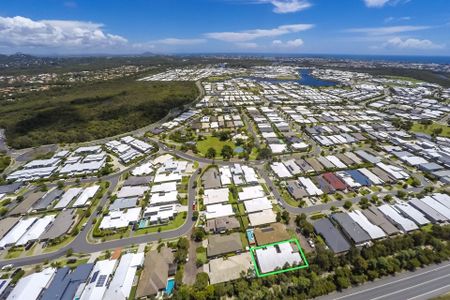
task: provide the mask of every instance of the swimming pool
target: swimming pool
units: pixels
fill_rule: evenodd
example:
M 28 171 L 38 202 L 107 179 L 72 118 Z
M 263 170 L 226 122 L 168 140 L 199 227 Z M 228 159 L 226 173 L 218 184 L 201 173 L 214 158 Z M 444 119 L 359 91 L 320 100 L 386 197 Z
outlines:
M 247 229 L 246 233 L 248 241 L 249 241 L 249 244 L 254 244 L 255 242 L 254 238 L 254 234 L 253 229 Z
M 175 283 L 175 280 L 172 278 L 167 281 L 167 283 L 166 287 L 165 292 L 167 295 L 171 295 L 173 291 Z

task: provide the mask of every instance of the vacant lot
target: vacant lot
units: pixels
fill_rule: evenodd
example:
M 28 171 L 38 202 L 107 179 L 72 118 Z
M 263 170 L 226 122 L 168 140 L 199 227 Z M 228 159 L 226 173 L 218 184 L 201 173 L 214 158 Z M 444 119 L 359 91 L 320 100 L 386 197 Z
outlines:
M 15 148 L 22 148 L 44 144 L 80 142 L 114 135 L 129 131 L 145 126 L 162 118 L 173 108 L 179 107 L 192 101 L 196 98 L 198 91 L 194 82 L 137 82 L 131 78 L 111 81 L 55 89 L 30 96 L 26 99 L 6 104 L 0 105 L 0 127 L 6 129 L 6 134 L 9 145 Z
M 411 131 L 416 132 L 425 133 L 430 135 L 437 130 L 438 130 L 438 136 L 449 137 L 450 137 L 450 127 L 442 124 L 434 123 L 430 125 L 425 125 L 418 123 L 414 123 L 412 129 L 411 127 Z
M 209 148 L 214 148 L 216 151 L 216 155 L 217 157 L 221 157 L 221 151 L 224 145 L 228 145 L 232 148 L 234 149 L 234 145 L 235 146 L 233 142 L 229 140 L 225 141 L 220 141 L 220 139 L 216 137 L 211 136 L 207 136 L 206 139 L 201 141 L 197 142 L 197 148 L 199 152 L 205 156 Z

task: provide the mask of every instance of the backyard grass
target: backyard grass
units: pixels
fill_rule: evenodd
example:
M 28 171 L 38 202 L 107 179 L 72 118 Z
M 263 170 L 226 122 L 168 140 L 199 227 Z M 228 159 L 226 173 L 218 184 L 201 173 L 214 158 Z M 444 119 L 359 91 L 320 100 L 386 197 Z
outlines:
M 207 263 L 208 259 L 207 258 L 206 248 L 202 247 L 198 247 L 196 250 L 196 259 L 197 261 L 201 261 L 203 264 Z
M 205 156 L 209 148 L 211 148 L 215 149 L 216 153 L 216 157 L 221 157 L 220 153 L 223 147 L 223 146 L 227 145 L 234 149 L 235 147 L 234 143 L 231 141 L 220 141 L 220 139 L 216 137 L 211 136 L 207 136 L 206 139 L 197 142 L 197 148 L 200 153 L 204 156 Z
M 412 132 L 423 133 L 431 135 L 435 129 L 442 129 L 442 131 L 438 136 L 446 137 L 450 137 L 450 126 L 445 125 L 436 123 L 434 123 L 430 125 L 424 125 L 417 122 L 415 122 L 412 127 L 411 130 Z
M 154 226 L 147 228 L 140 229 L 135 231 L 133 235 L 135 236 L 140 235 L 144 235 L 150 233 L 158 232 L 159 228 L 161 228 L 160 232 L 161 231 L 164 231 L 173 230 L 177 228 L 182 226 L 186 220 L 187 214 L 186 212 L 181 212 L 175 217 L 173 221 L 172 221 L 167 224 L 158 226 Z
M 244 248 L 244 249 L 249 246 L 249 244 L 247 238 L 246 233 L 242 232 L 240 232 L 240 236 L 242 244 Z

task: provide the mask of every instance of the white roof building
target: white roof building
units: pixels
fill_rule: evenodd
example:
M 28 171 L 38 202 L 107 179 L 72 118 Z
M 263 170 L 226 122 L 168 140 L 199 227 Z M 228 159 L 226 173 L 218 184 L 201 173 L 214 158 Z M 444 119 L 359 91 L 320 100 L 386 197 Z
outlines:
M 25 299 L 30 300 L 34 300 L 38 299 L 43 289 L 47 287 L 53 278 L 56 272 L 56 268 L 47 268 L 43 270 L 43 271 L 26 276 L 19 280 L 19 281 L 7 298 L 7 300 L 21 300 Z
M 271 148 L 272 153 L 276 154 L 280 154 L 287 151 L 287 145 L 285 144 L 269 144 L 270 150 Z
M 274 271 L 278 268 L 282 270 L 287 263 L 291 266 L 302 263 L 302 259 L 298 250 L 293 248 L 293 246 L 289 243 L 282 243 L 280 244 L 274 245 L 262 248 L 255 250 L 258 264 L 261 273 L 266 273 Z
M 83 189 L 81 188 L 70 188 L 63 194 L 61 198 L 55 206 L 54 208 L 57 209 L 61 209 L 67 207 L 72 200 L 80 194 Z
M 102 300 L 107 289 L 107 284 L 109 280 L 113 273 L 115 267 L 117 263 L 117 260 L 99 260 L 95 265 L 90 275 L 86 285 L 81 295 L 80 300 Z
M 424 202 L 442 215 L 449 220 L 450 220 L 450 208 L 444 205 L 440 202 L 435 199 L 435 195 L 437 194 L 435 194 L 431 196 L 433 197 L 427 196 L 423 198 L 422 197 L 423 202 Z
M 210 205 L 207 205 L 205 215 L 207 220 L 213 219 L 221 217 L 231 216 L 235 214 L 234 212 L 231 204 L 214 204 Z
M 147 162 L 133 169 L 131 173 L 134 176 L 141 176 L 150 174 L 154 171 L 153 166 L 154 165 L 150 162 Z
M 345 171 L 339 171 L 335 173 L 337 174 L 336 175 L 344 181 L 349 187 L 353 188 L 357 188 L 361 187 L 361 184 L 354 180 L 352 176 L 348 173 Z
M 272 209 L 268 209 L 253 213 L 248 214 L 249 221 L 251 226 L 255 227 L 256 226 L 273 223 L 276 222 L 276 215 L 273 211 Z
M 354 210 L 356 211 L 349 212 L 348 214 L 357 224 L 361 226 L 362 229 L 368 233 L 372 240 L 373 239 L 378 239 L 386 237 L 386 235 L 382 229 L 376 225 L 372 224 L 362 212 L 358 210 Z
M 422 226 L 430 223 L 430 221 L 425 217 L 423 213 L 416 209 L 414 207 L 407 203 L 402 201 L 395 204 L 394 207 L 404 215 L 411 219 L 412 220 L 417 224 L 420 226 Z
M 157 184 L 153 185 L 150 192 L 153 193 L 161 193 L 161 192 L 165 193 L 175 191 L 177 190 L 177 183 L 175 182 L 166 182 L 168 183 Z
M 176 208 L 178 206 L 174 204 L 170 204 L 172 205 L 167 205 L 153 206 L 147 207 L 144 212 L 144 218 L 148 218 L 150 221 L 150 223 L 164 222 L 169 220 L 175 216 L 178 212 Z
M 241 168 L 244 174 L 245 180 L 248 184 L 257 183 L 258 183 L 258 177 L 254 169 L 251 167 L 244 165 Z
M 123 228 L 128 226 L 133 223 L 136 223 L 140 218 L 141 207 L 136 207 L 134 208 L 130 208 L 126 210 L 122 210 L 112 211 L 102 219 L 99 228 L 102 229 L 106 229 Z
M 151 206 L 158 205 L 162 205 L 167 204 L 174 203 L 178 202 L 178 192 L 177 190 L 165 193 L 155 193 L 151 194 L 151 196 L 149 200 Z
M 53 222 L 55 218 L 55 215 L 47 215 L 37 219 L 37 220 L 16 243 L 18 246 L 27 244 L 30 241 L 34 241 L 38 239 L 46 230 Z
M 232 183 L 232 175 L 229 167 L 227 166 L 222 166 L 219 168 L 220 178 L 221 183 L 223 186 L 228 185 Z
M 406 179 L 410 177 L 409 176 L 402 168 L 396 166 L 390 165 L 385 164 L 381 162 L 380 162 L 376 164 L 379 168 L 386 172 L 395 179 L 398 180 Z
M 374 174 L 367 169 L 365 168 L 362 168 L 358 169 L 358 171 L 365 176 L 375 185 L 380 185 L 384 183 L 384 181 L 382 180 Z
M 311 180 L 310 178 L 300 177 L 299 176 L 299 181 L 301 184 L 301 185 L 305 187 L 306 191 L 309 195 L 314 196 L 316 195 L 319 196 L 323 194 L 323 191 L 316 186 Z
M 261 211 L 268 209 L 272 209 L 272 204 L 270 200 L 266 197 L 260 197 L 262 198 L 257 198 L 245 201 L 244 202 L 245 208 L 247 212 L 247 213 L 251 213 Z
M 0 241 L 0 248 L 4 248 L 6 246 L 15 244 L 27 231 L 37 219 L 37 218 L 33 217 L 25 219 L 21 219 Z
M 434 193 L 432 196 L 433 199 L 437 200 L 437 201 L 445 206 L 450 209 L 450 196 L 445 194 L 439 193 Z
M 144 261 L 144 252 L 140 252 L 135 254 L 131 253 L 126 254 L 121 257 L 119 264 L 115 271 L 114 276 L 111 281 L 107 290 L 103 298 L 104 299 L 124 300 L 129 299 L 129 297 L 133 283 L 136 273 L 138 267 L 142 266 Z
M 208 189 L 204 190 L 204 194 L 203 203 L 206 205 L 221 203 L 225 203 L 228 202 L 229 198 L 229 189 L 227 188 L 220 188 L 216 189 Z
M 144 196 L 145 192 L 146 192 L 150 189 L 149 188 L 148 186 L 125 186 L 121 188 L 121 190 L 117 193 L 117 197 L 120 198 L 142 197 Z
M 100 188 L 100 186 L 98 185 L 95 185 L 88 187 L 85 189 L 83 191 L 80 195 L 76 200 L 72 206 L 75 207 L 85 206 L 88 202 L 97 192 Z
M 408 232 L 410 231 L 417 230 L 418 226 L 412 221 L 404 217 L 396 210 L 391 206 L 387 204 L 385 204 L 378 207 L 378 208 L 383 214 L 387 218 L 400 229 L 404 232 Z
M 340 169 L 348 167 L 337 157 L 332 155 L 325 156 L 326 160 L 327 159 L 334 165 L 338 168 Z
M 262 187 L 263 186 L 258 185 L 256 186 L 244 187 L 242 192 L 240 192 L 238 193 L 238 197 L 240 201 L 243 201 L 256 198 L 264 197 L 265 195 L 265 193 Z
M 282 179 L 284 178 L 288 178 L 293 176 L 291 173 L 283 163 L 279 162 L 275 162 L 270 165 L 270 166 L 272 170 L 277 177 Z

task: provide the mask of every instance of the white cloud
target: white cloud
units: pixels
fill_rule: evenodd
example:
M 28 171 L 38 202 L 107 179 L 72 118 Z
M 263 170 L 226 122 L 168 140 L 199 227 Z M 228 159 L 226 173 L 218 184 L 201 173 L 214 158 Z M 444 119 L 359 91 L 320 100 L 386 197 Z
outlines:
M 209 33 L 205 34 L 206 37 L 223 41 L 230 42 L 245 42 L 254 40 L 260 38 L 274 37 L 297 32 L 308 30 L 315 26 L 312 24 L 294 24 L 290 25 L 286 25 L 280 26 L 276 28 L 270 29 L 258 29 L 250 30 L 235 32 L 219 32 Z
M 364 0 L 365 3 L 367 7 L 382 7 L 387 3 L 390 1 L 388 0 Z
M 273 12 L 281 14 L 290 13 L 292 13 L 304 10 L 312 6 L 312 4 L 307 0 L 258 0 L 257 3 L 269 3 L 273 5 L 274 6 L 273 11 Z
M 171 38 L 165 38 L 167 39 L 163 39 L 155 41 L 155 43 L 166 45 L 174 46 L 183 45 L 195 45 L 200 44 L 206 42 L 206 40 L 204 39 L 189 39 Z
M 401 3 L 406 3 L 410 1 L 411 0 L 364 0 L 365 5 L 370 8 L 379 8 L 383 7 L 387 4 L 394 6 Z
M 241 43 L 236 43 L 236 46 L 240 48 L 249 49 L 255 49 L 259 48 L 259 45 L 257 43 L 251 42 L 245 42 Z
M 296 39 L 292 40 L 289 40 L 285 42 L 283 42 L 280 40 L 276 40 L 272 41 L 272 45 L 277 47 L 290 48 L 297 48 L 303 45 L 304 43 L 302 39 Z
M 389 23 L 403 21 L 407 21 L 411 20 L 411 17 L 407 16 L 403 17 L 388 17 L 384 19 L 385 24 L 386 23 Z
M 102 48 L 122 45 L 127 43 L 126 39 L 118 35 L 109 34 L 104 32 L 102 24 L 79 21 L 55 20 L 43 20 L 35 21 L 31 19 L 19 16 L 14 17 L 0 17 L 0 44 L 12 47 L 33 47 L 76 48 Z
M 410 32 L 414 31 L 425 30 L 431 28 L 430 26 L 388 26 L 386 27 L 378 27 L 358 28 L 354 28 L 346 30 L 347 32 L 358 33 L 364 33 L 368 35 L 385 35 L 401 33 L 406 32 Z
M 436 44 L 431 41 L 427 39 L 425 39 L 407 38 L 403 39 L 399 37 L 395 37 L 391 39 L 390 39 L 385 43 L 383 45 L 384 48 L 388 48 L 411 49 L 418 49 L 423 50 L 436 49 L 440 49 L 444 48 L 444 45 Z

